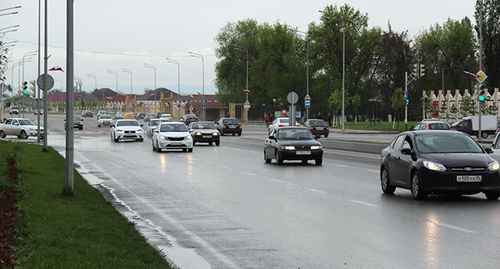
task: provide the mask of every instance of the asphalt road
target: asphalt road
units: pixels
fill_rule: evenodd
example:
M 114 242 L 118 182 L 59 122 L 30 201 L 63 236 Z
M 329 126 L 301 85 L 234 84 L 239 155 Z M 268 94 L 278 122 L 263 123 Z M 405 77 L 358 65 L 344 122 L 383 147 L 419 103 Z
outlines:
M 115 143 L 110 140 L 108 128 L 96 128 L 95 120 L 85 119 L 84 131 L 75 129 L 75 160 L 78 171 L 105 194 L 123 214 L 136 223 L 139 230 L 181 268 L 498 268 L 500 253 L 497 248 L 500 237 L 500 201 L 488 202 L 482 194 L 457 197 L 431 195 L 426 201 L 413 200 L 409 191 L 398 189 L 394 195 L 383 195 L 379 183 L 379 155 L 326 149 L 322 166 L 289 162 L 281 166 L 264 163 L 262 145 L 267 133 L 262 126 L 244 127 L 243 136 L 223 136 L 219 147 L 197 144 L 193 153 L 175 152 L 152 152 L 150 139 L 140 142 Z M 63 116 L 51 116 L 49 144 L 64 154 Z

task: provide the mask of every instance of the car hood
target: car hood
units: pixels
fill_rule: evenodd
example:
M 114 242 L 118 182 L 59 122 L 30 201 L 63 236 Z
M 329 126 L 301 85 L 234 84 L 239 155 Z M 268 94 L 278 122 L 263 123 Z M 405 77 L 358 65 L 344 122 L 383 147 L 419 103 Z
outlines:
M 215 132 L 219 132 L 218 131 L 217 129 L 193 129 L 192 132 L 199 132 L 203 134 L 211 134 Z
M 321 145 L 321 143 L 315 140 L 278 140 L 278 143 L 284 146 L 291 145 L 296 146 L 294 147 L 301 146 L 309 146 L 309 147 L 313 145 Z
M 190 133 L 188 132 L 159 132 L 158 134 L 162 136 L 171 137 L 185 137 L 190 135 Z
M 467 166 L 474 167 L 485 167 L 494 160 L 487 154 L 485 153 L 437 153 L 435 154 L 422 154 L 421 158 L 439 163 L 447 167 L 463 167 Z
M 133 130 L 142 130 L 142 128 L 137 126 L 119 126 L 115 128 L 118 130 L 124 130 L 128 131 Z

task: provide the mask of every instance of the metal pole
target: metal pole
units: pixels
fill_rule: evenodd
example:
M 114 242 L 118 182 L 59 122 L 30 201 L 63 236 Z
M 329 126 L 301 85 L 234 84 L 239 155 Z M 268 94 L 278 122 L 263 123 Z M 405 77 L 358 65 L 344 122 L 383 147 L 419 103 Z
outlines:
M 74 190 L 74 137 L 73 118 L 74 114 L 73 110 L 74 100 L 74 45 L 73 38 L 74 40 L 73 21 L 73 0 L 67 0 L 67 50 L 66 48 L 67 56 L 66 91 L 66 101 L 67 105 L 66 114 L 66 177 L 65 194 L 72 194 Z
M 190 56 L 193 57 L 200 58 L 202 61 L 202 116 L 202 121 L 205 121 L 205 102 L 204 85 L 204 59 L 203 55 L 197 53 L 189 52 Z
M 408 107 L 405 102 L 404 107 L 405 105 L 405 131 L 408 130 L 407 127 L 407 117 Z M 406 70 L 405 72 L 405 92 L 407 95 L 408 80 L 408 76 Z M 407 97 L 408 99 L 408 96 Z M 398 122 L 399 124 L 399 121 Z
M 180 62 L 176 60 L 170 58 L 166 58 L 169 63 L 172 63 L 177 64 L 178 68 L 178 93 L 180 96 Z
M 344 124 L 345 118 L 345 26 L 344 24 L 343 35 L 343 63 L 342 82 L 342 131 L 346 130 L 345 129 L 345 122 Z
M 306 76 L 306 91 L 308 96 L 309 94 L 309 38 L 307 34 L 306 36 L 306 49 L 307 53 L 306 60 L 306 69 L 307 67 Z M 309 119 L 309 107 L 307 107 L 306 110 L 306 119 Z
M 131 77 L 130 84 L 130 94 L 132 94 L 132 72 L 130 70 L 123 68 L 122 67 L 122 72 L 129 73 Z
M 43 142 L 44 140 L 43 150 L 47 152 L 48 130 L 48 121 L 47 92 L 48 92 L 46 88 L 47 83 L 46 78 L 48 76 L 47 71 L 48 73 L 48 57 L 49 59 L 48 52 L 48 0 L 44 0 L 44 72 L 43 83 L 44 87 L 43 91 L 44 107 L 44 137 Z
M 39 77 L 41 72 L 40 68 L 41 60 L 41 0 L 39 0 L 38 3 L 38 58 L 37 69 L 38 67 L 37 74 L 37 78 Z M 38 83 L 35 83 L 35 88 L 37 92 L 36 101 L 37 108 L 36 106 L 36 108 L 38 112 L 37 115 L 37 143 L 40 143 L 40 96 L 41 94 L 39 86 L 38 88 Z
M 155 115 L 157 112 L 157 101 L 156 84 L 156 68 L 155 66 L 150 64 L 144 63 L 144 64 L 146 68 L 150 68 L 154 70 L 154 89 L 153 89 L 155 105 Z

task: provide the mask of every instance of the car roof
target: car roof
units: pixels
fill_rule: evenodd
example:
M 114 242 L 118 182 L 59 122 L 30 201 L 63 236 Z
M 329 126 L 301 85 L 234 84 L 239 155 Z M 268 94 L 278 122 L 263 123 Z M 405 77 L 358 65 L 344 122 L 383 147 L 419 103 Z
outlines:
M 459 131 L 451 130 L 414 130 L 412 131 L 407 131 L 402 133 L 402 134 L 406 134 L 414 136 L 429 134 L 436 135 L 461 135 L 468 136 L 468 134 Z

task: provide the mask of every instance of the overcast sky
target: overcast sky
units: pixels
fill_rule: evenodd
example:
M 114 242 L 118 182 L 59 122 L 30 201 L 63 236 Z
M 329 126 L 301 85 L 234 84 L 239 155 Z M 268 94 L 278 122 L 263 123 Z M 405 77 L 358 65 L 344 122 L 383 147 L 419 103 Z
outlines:
M 75 76 L 82 79 L 84 91 L 94 89 L 95 80 L 87 74 L 96 75 L 98 88 L 105 87 L 115 88 L 115 76 L 106 70 L 115 71 L 118 75 L 118 89 L 126 94 L 130 92 L 130 74 L 122 72 L 122 67 L 131 70 L 133 74 L 133 88 L 135 93 L 142 93 L 144 88 L 154 88 L 154 69 L 144 68 L 144 63 L 155 65 L 157 74 L 156 87 L 166 87 L 177 92 L 177 65 L 168 63 L 164 57 L 168 57 L 178 60 L 181 66 L 181 92 L 186 93 L 202 92 L 202 59 L 190 57 L 188 53 L 190 51 L 204 55 L 205 63 L 205 93 L 212 93 L 216 90 L 213 84 L 215 77 L 214 66 L 217 60 L 214 51 L 216 45 L 214 38 L 222 27 L 228 23 L 246 19 L 255 19 L 260 23 L 266 22 L 271 23 L 280 21 L 306 32 L 309 22 L 318 22 L 322 14 L 317 11 L 331 4 L 343 5 L 345 1 L 303 0 L 183 0 L 74 0 L 75 26 L 74 32 L 75 62 Z M 387 31 L 389 20 L 395 32 L 408 30 L 411 38 L 435 23 L 443 24 L 448 18 L 459 20 L 467 16 L 473 21 L 475 0 L 350 0 L 348 4 L 364 13 L 368 13 L 370 27 L 378 26 Z M 0 0 L 0 9 L 22 5 L 18 15 L 0 16 L 0 28 L 20 24 L 19 31 L 5 34 L 3 42 L 18 40 L 17 46 L 11 48 L 13 62 L 21 60 L 24 53 L 37 50 L 38 34 L 38 0 Z M 49 0 L 49 67 L 59 65 L 66 71 L 65 49 L 66 45 L 66 0 Z M 31 80 L 37 77 L 37 56 L 30 62 L 25 64 L 25 80 Z M 66 73 L 58 72 L 49 72 L 56 80 L 55 88 L 65 87 Z M 14 69 L 14 85 L 17 86 L 17 68 Z M 9 68 L 6 74 L 8 84 L 12 76 Z

